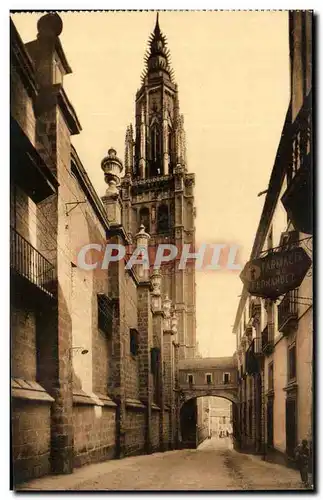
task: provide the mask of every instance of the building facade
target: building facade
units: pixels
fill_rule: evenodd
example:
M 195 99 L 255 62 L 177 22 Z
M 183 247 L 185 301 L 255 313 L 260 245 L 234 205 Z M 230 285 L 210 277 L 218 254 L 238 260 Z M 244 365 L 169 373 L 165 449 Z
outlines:
M 312 418 L 313 394 L 312 390 L 313 352 L 312 267 L 310 268 L 300 285 L 274 300 L 269 297 L 257 297 L 250 295 L 244 285 L 234 324 L 234 330 L 237 340 L 237 357 L 239 370 L 240 428 L 239 440 L 241 448 L 254 450 L 265 455 L 271 452 L 284 459 L 293 460 L 296 443 L 305 438 L 312 442 L 313 437 Z M 278 251 L 288 251 L 302 246 L 308 256 L 312 258 L 313 217 L 312 212 L 313 198 L 312 175 L 312 117 L 311 85 L 312 79 L 312 12 L 291 11 L 289 15 L 291 97 L 273 169 L 270 178 L 260 222 L 256 233 L 250 260 L 265 256 Z
M 237 411 L 238 407 L 237 378 L 237 369 L 236 358 L 232 356 L 233 357 L 181 359 L 178 364 L 178 378 L 181 395 L 180 424 L 180 433 L 182 446 L 187 448 L 196 447 L 202 442 L 210 436 L 210 401 L 222 401 L 224 406 L 232 404 L 231 414 L 232 428 L 235 437 L 237 430 Z
M 189 261 L 184 270 L 179 267 L 179 261 L 185 245 L 190 245 L 190 251 L 194 250 L 195 238 L 194 174 L 188 172 L 187 166 L 184 119 L 180 113 L 178 87 L 174 80 L 165 36 L 161 32 L 157 13 L 156 25 L 150 39 L 141 86 L 136 95 L 135 109 L 136 111 L 134 132 L 131 124 L 126 130 L 125 175 L 122 181 L 123 223 L 127 234 L 135 234 L 142 223 L 150 235 L 149 244 L 149 252 L 153 260 L 159 244 L 174 244 L 178 251 L 176 259 L 164 264 L 162 268 L 163 279 L 162 292 L 172 300 L 178 319 L 179 358 L 195 357 L 196 345 L 195 297 L 195 266 Z
M 145 248 L 155 253 L 158 242 L 173 242 L 181 249 L 184 243 L 194 243 L 194 175 L 187 172 L 183 120 L 179 112 L 177 87 L 172 80 L 164 38 L 157 22 L 151 41 L 143 84 L 136 97 L 135 138 L 131 126 L 127 130 L 124 166 L 112 147 L 100 165 L 108 188 L 102 199 L 98 196 L 76 151 L 71 144 L 71 136 L 81 132 L 81 125 L 64 89 L 63 80 L 71 71 L 59 37 L 64 27 L 58 14 L 46 14 L 37 22 L 38 34 L 34 41 L 24 44 L 11 22 L 11 182 L 10 259 L 11 281 L 11 360 L 13 484 L 50 473 L 71 473 L 75 467 L 107 459 L 171 449 L 178 447 L 179 431 L 178 359 L 194 355 L 196 342 L 195 323 L 195 286 L 194 267 L 178 270 L 178 261 L 158 269 L 146 269 L 142 263 L 127 267 L 133 250 Z M 127 248 L 125 259 L 111 262 L 106 270 L 98 266 L 98 253 L 90 250 L 85 253 L 87 268 L 79 265 L 80 250 L 93 243 L 103 249 L 106 242 Z
M 232 435 L 233 430 L 232 423 L 232 403 L 229 401 L 222 398 L 218 398 L 210 397 L 208 399 L 208 403 L 209 437 L 227 437 L 228 435 Z

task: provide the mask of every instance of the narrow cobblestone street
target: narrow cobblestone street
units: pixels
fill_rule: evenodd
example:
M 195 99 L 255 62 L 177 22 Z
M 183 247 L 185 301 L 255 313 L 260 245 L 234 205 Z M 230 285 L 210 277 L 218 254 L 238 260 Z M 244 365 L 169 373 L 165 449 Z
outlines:
M 288 490 L 302 489 L 298 472 L 280 465 L 264 462 L 258 457 L 239 453 L 233 450 L 229 439 L 219 439 L 214 438 L 205 441 L 197 450 L 180 450 L 144 456 L 131 457 L 120 460 L 114 460 L 78 469 L 72 475 L 64 476 L 50 476 L 24 484 L 20 489 L 45 490 L 156 490 Z

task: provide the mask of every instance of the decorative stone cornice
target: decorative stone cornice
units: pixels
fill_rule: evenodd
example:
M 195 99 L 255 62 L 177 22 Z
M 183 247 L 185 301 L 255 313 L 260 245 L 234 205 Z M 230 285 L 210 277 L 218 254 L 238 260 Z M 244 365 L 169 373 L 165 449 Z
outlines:
M 82 128 L 75 111 L 72 105 L 67 96 L 62 84 L 54 84 L 49 86 L 41 88 L 37 97 L 35 104 L 35 108 L 36 116 L 40 116 L 45 113 L 51 109 L 56 105 L 58 105 L 63 115 L 69 129 L 70 134 L 73 135 L 79 134 Z

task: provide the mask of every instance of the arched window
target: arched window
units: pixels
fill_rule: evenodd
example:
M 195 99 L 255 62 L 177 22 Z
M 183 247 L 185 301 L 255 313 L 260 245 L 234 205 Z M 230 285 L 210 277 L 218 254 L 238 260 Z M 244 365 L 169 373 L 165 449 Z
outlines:
M 174 144 L 173 131 L 171 127 L 169 125 L 168 128 L 168 166 L 169 174 L 172 174 L 173 172 L 173 168 L 174 150 Z
M 145 227 L 145 230 L 148 234 L 150 231 L 150 213 L 148 208 L 146 207 L 144 207 L 140 209 L 139 216 L 139 227 L 142 223 Z
M 151 129 L 150 137 L 151 151 L 151 157 L 150 176 L 154 176 L 161 175 L 162 173 L 161 150 L 161 138 L 160 131 L 158 126 L 155 122 Z
M 169 213 L 168 206 L 166 205 L 161 205 L 158 209 L 157 225 L 159 234 L 160 233 L 167 232 L 169 229 Z

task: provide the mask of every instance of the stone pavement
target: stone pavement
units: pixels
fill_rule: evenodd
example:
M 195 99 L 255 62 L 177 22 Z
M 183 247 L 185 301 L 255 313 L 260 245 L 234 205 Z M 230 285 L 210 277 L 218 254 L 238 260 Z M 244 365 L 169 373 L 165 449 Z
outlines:
M 276 464 L 264 462 L 260 458 L 236 452 L 232 447 L 230 439 L 212 439 L 206 441 L 196 450 L 179 450 L 142 456 L 131 457 L 120 460 L 113 460 L 76 469 L 72 475 L 56 476 L 49 476 L 35 480 L 21 486 L 18 490 L 112 490 L 116 491 L 151 490 L 257 490 L 297 490 L 302 489 L 298 471 Z

